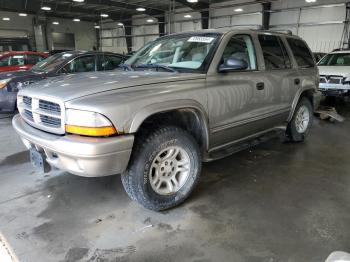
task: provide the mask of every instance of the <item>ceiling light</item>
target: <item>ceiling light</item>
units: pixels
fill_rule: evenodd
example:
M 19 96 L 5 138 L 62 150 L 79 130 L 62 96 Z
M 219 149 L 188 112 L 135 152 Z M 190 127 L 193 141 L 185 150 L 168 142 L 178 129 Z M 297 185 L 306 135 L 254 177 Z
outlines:
M 192 16 L 188 14 L 184 15 L 184 18 L 192 18 Z
M 187 2 L 192 3 L 197 3 L 199 1 L 197 0 L 187 0 Z
M 52 24 L 55 25 L 59 25 L 59 22 L 55 21 L 53 21 Z
M 103 13 L 99 15 L 104 18 L 110 17 L 108 16 L 110 15 L 106 14 Z
M 308 3 L 314 3 L 318 0 L 304 0 Z
M 75 22 L 80 22 L 80 19 L 76 18 L 72 20 Z
M 94 28 L 96 29 L 100 29 L 100 26 L 99 25 L 95 25 Z
M 124 26 L 124 24 L 120 22 L 116 25 L 120 26 Z
M 17 15 L 24 17 L 28 16 L 27 15 L 26 13 L 20 13 Z
M 81 2 L 79 3 L 86 1 L 84 0 L 73 0 L 73 2 Z
M 136 8 L 137 11 L 142 12 L 146 11 L 146 9 L 142 7 L 138 7 L 140 8 Z
M 10 18 L 8 17 L 3 17 L 2 20 L 6 21 L 10 21 Z
M 51 9 L 51 7 L 47 6 L 42 6 L 41 9 L 46 11 L 50 11 Z
M 244 10 L 242 8 L 238 8 L 233 11 L 237 12 L 242 12 Z
M 149 23 L 151 23 L 155 21 L 152 19 L 149 19 L 145 20 Z

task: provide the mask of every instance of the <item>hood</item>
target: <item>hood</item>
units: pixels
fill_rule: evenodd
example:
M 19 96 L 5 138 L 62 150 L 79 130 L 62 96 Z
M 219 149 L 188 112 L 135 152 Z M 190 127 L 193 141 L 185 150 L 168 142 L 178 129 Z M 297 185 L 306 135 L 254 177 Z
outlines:
M 30 85 L 26 88 L 20 91 L 20 95 L 39 96 L 46 96 L 62 100 L 65 102 L 86 96 L 98 93 L 136 86 L 164 83 L 175 81 L 182 81 L 196 79 L 205 78 L 205 74 L 179 73 L 164 72 L 142 71 L 125 71 L 118 70 L 114 71 L 104 72 L 82 73 L 62 76 L 52 78 L 48 78 L 39 82 Z
M 4 79 L 11 78 L 14 80 L 17 78 L 21 78 L 23 77 L 37 75 L 37 74 L 30 70 L 26 70 L 28 71 L 21 71 L 5 72 L 1 72 L 0 75 L 0 79 Z
M 338 76 L 349 77 L 350 75 L 350 66 L 318 66 L 319 70 L 319 74 L 322 75 L 329 75 Z

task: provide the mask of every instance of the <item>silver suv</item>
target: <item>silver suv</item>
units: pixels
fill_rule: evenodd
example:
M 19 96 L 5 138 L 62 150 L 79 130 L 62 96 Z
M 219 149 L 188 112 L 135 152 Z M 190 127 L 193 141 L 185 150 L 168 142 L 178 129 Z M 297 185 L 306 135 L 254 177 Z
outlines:
M 312 54 L 304 41 L 295 36 L 278 33 L 248 30 L 205 30 L 165 36 L 149 43 L 129 59 L 120 70 L 109 72 L 69 75 L 39 82 L 19 92 L 18 97 L 19 114 L 14 117 L 12 125 L 30 151 L 32 164 L 46 172 L 48 165 L 82 176 L 94 177 L 121 174 L 122 182 L 128 195 L 145 207 L 154 210 L 163 210 L 176 206 L 186 199 L 199 181 L 202 162 L 218 159 L 250 146 L 262 137 L 284 126 L 287 139 L 294 141 L 303 141 L 309 132 L 313 116 L 313 110 L 318 104 L 320 97 L 317 92 L 319 77 Z

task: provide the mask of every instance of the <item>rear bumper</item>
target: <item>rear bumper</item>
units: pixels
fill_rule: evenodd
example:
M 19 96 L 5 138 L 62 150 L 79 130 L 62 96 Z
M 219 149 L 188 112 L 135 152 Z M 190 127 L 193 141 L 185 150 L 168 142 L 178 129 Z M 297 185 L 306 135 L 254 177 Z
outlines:
M 131 153 L 134 140 L 134 135 L 129 135 L 106 138 L 96 138 L 71 135 L 62 136 L 50 134 L 32 127 L 25 122 L 18 114 L 13 119 L 12 124 L 15 130 L 19 135 L 25 145 L 28 149 L 35 147 L 36 149 L 45 153 L 46 161 L 52 166 L 79 176 L 95 177 L 119 174 L 125 171 L 127 167 Z

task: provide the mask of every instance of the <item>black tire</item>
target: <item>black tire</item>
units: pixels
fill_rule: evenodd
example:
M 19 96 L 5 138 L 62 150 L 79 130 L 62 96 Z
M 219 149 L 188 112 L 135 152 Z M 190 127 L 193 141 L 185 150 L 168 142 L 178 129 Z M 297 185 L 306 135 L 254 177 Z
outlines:
M 293 142 L 300 142 L 304 141 L 308 134 L 312 125 L 313 119 L 313 107 L 309 99 L 308 99 L 304 97 L 302 98 L 301 98 L 296 107 L 293 116 L 291 120 L 288 124 L 286 132 L 286 135 L 289 140 Z M 298 132 L 296 125 L 297 114 L 302 107 L 306 107 L 308 109 L 309 115 L 309 121 L 306 130 L 302 132 Z
M 131 199 L 136 201 L 146 208 L 157 211 L 165 210 L 181 204 L 191 193 L 199 181 L 201 170 L 201 155 L 198 144 L 190 134 L 181 128 L 173 126 L 162 127 L 147 135 L 140 135 L 135 142 L 135 146 L 133 152 L 127 171 L 121 175 L 123 185 L 128 195 Z M 179 147 L 187 153 L 190 164 L 188 176 L 183 185 L 177 192 L 167 195 L 157 193 L 151 186 L 149 175 L 152 163 L 159 153 L 167 148 L 174 147 Z

